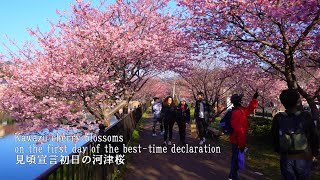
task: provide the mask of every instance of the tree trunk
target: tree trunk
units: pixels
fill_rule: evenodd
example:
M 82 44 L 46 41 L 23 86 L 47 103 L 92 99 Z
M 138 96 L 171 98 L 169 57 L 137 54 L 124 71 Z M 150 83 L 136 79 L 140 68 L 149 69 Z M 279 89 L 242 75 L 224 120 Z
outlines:
M 293 55 L 291 51 L 290 53 L 285 55 L 285 76 L 288 88 L 289 89 L 293 89 L 298 90 L 298 85 L 295 73 L 295 68 L 294 64 Z M 303 108 L 301 99 L 299 99 L 298 106 L 298 110 L 303 111 Z
M 216 96 L 217 99 L 216 104 L 216 112 L 220 111 L 219 110 L 219 98 L 217 94 Z
M 285 75 L 287 83 L 289 89 L 294 89 L 298 90 L 299 94 L 306 99 L 310 107 L 313 120 L 315 121 L 319 130 L 319 114 L 317 109 L 316 104 L 313 98 L 304 90 L 298 85 L 297 80 L 295 74 L 295 68 L 294 64 L 293 53 L 290 51 L 289 53 L 285 54 L 285 65 L 286 63 L 285 70 Z M 297 108 L 302 111 L 303 111 L 302 103 L 301 98 L 299 104 L 300 106 Z
M 301 95 L 306 99 L 311 110 L 311 112 L 313 120 L 317 122 L 318 127 L 320 127 L 319 124 L 320 117 L 319 116 L 319 112 L 316 105 L 315 100 L 311 97 L 313 96 L 311 96 L 299 86 L 298 85 L 298 90 Z
M 288 88 L 289 89 L 298 89 L 297 78 L 296 80 L 295 71 L 295 65 L 293 57 L 293 53 L 290 48 L 291 47 L 287 46 L 285 52 L 284 50 L 285 60 L 285 70 L 284 74 L 287 82 Z
M 262 117 L 265 118 L 265 105 L 264 107 L 265 104 L 264 91 L 263 94 L 261 105 L 263 106 L 261 106 L 262 110 Z

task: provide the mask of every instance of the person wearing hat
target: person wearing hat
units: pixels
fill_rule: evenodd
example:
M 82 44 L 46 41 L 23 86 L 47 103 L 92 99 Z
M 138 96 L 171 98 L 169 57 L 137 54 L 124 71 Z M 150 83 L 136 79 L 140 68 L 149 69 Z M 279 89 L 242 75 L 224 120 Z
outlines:
M 180 101 L 180 103 L 177 108 L 177 121 L 179 129 L 180 143 L 183 145 L 185 145 L 186 129 L 186 123 L 190 123 L 190 110 L 187 104 L 186 105 L 186 101 L 183 97 Z
M 254 110 L 258 106 L 258 102 L 257 98 L 259 95 L 257 89 L 254 95 L 253 94 L 253 98 L 251 101 L 248 106 L 244 107 L 243 105 L 242 107 L 242 100 L 243 94 L 233 94 L 231 97 L 231 103 L 232 103 L 234 107 L 232 111 L 231 118 L 230 120 L 233 131 L 230 135 L 230 141 L 232 145 L 232 151 L 231 168 L 229 176 L 229 180 L 230 179 L 236 180 L 239 179 L 239 172 L 238 174 L 239 166 L 238 157 L 239 151 L 243 152 L 246 146 L 246 142 L 248 131 L 248 120 L 247 118 Z

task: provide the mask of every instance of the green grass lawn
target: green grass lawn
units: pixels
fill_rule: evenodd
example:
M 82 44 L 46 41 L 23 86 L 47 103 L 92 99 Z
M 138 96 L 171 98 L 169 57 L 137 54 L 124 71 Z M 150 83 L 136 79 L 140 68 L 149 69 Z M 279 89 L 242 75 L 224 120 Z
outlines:
M 191 107 L 189 103 L 190 113 L 190 119 L 193 120 L 194 118 L 194 111 L 195 111 L 194 107 Z

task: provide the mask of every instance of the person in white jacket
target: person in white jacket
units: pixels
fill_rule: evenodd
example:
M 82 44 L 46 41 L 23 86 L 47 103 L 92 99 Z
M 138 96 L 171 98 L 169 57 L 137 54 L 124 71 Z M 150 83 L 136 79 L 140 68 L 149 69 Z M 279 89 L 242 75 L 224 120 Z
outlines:
M 161 118 L 160 117 L 161 112 L 162 108 L 162 104 L 160 103 L 160 99 L 157 97 L 155 97 L 154 100 L 154 102 L 152 106 L 152 112 L 154 116 L 153 131 L 153 136 L 157 136 L 156 132 L 155 131 L 157 122 L 161 123 L 160 124 L 161 135 L 165 134 L 164 133 L 163 128 L 163 123 Z

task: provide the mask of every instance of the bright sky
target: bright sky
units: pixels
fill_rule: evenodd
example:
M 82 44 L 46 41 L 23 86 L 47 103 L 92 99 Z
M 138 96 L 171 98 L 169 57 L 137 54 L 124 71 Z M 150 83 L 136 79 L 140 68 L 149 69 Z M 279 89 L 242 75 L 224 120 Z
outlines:
M 40 29 L 45 31 L 49 30 L 50 26 L 47 20 L 55 21 L 60 17 L 56 13 L 56 9 L 63 10 L 70 9 L 70 4 L 75 3 L 75 0 L 2 0 L 0 7 L 0 23 L 1 21 L 0 30 L 0 54 L 7 54 L 3 44 L 6 44 L 8 47 L 13 48 L 7 39 L 6 34 L 10 39 L 14 39 L 19 46 L 28 40 L 33 40 L 29 34 L 26 29 L 29 28 L 36 28 L 38 25 Z M 92 4 L 95 5 L 99 4 L 100 0 L 91 0 Z M 114 3 L 116 0 L 107 0 L 107 3 Z M 172 7 L 173 2 L 169 3 Z
M 20 46 L 24 42 L 28 40 L 34 40 L 30 36 L 26 29 L 29 28 L 36 28 L 38 25 L 40 29 L 45 31 L 49 30 L 50 26 L 47 20 L 55 21 L 60 17 L 56 13 L 56 9 L 63 10 L 70 9 L 70 4 L 75 3 L 75 0 L 2 0 L 0 8 L 0 20 L 1 24 L 0 29 L 0 53 L 6 54 L 6 50 L 3 46 L 5 43 L 8 47 L 12 48 L 12 47 L 6 37 L 6 34 L 10 39 L 14 39 Z M 92 0 L 92 4 L 99 4 L 100 0 Z M 115 0 L 107 0 L 111 3 Z
M 70 3 L 75 0 L 12 0 L 6 0 L 1 2 L 0 11 L 0 20 L 1 24 L 0 33 L 0 43 L 1 41 L 0 52 L 5 53 L 5 49 L 2 44 L 4 43 L 8 46 L 11 47 L 7 40 L 6 35 L 11 39 L 15 39 L 18 44 L 22 44 L 21 43 L 31 39 L 25 28 L 34 28 L 38 26 L 42 29 L 49 29 L 49 23 L 47 23 L 47 19 L 57 19 L 56 9 L 65 9 L 69 7 Z

